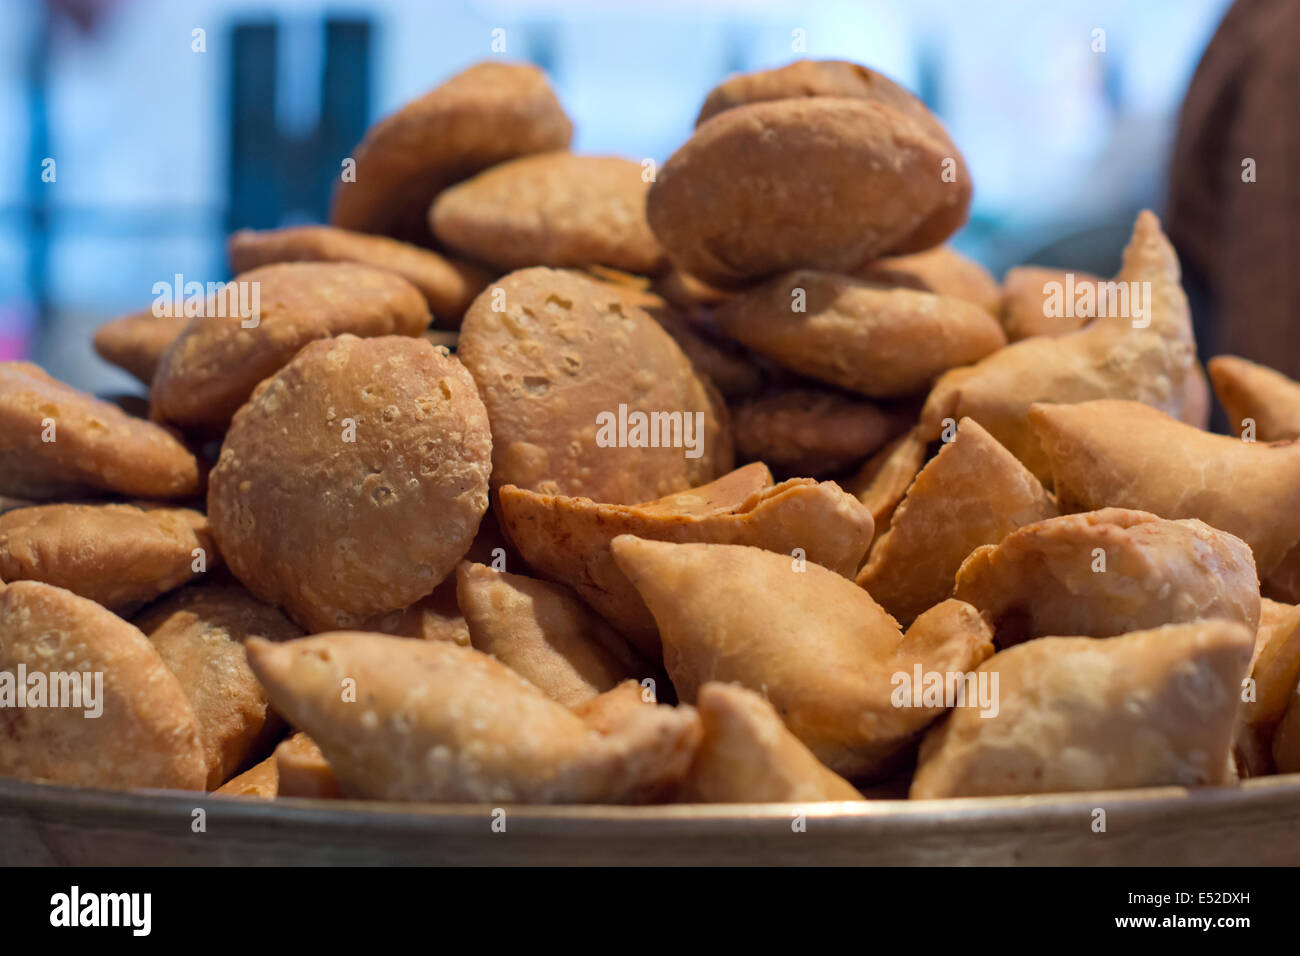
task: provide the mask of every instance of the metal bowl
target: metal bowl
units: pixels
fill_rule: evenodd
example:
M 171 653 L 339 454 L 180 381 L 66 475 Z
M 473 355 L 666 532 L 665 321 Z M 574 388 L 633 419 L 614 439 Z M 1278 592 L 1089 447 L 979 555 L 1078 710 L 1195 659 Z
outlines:
M 0 864 L 145 865 L 402 865 L 410 864 L 641 865 L 787 864 L 822 865 L 1300 865 L 1300 773 L 1247 781 L 1239 786 L 1194 790 L 1173 787 L 1091 793 L 927 801 L 873 800 L 857 803 L 557 807 L 413 804 L 295 799 L 268 801 L 166 791 L 120 792 L 53 786 L 0 778 Z

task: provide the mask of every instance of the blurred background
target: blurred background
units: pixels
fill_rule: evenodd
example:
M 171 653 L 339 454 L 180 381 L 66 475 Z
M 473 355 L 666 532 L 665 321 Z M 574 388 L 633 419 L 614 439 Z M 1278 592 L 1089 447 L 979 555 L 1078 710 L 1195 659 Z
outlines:
M 798 58 L 848 58 L 878 68 L 918 93 L 943 120 L 965 155 L 976 186 L 971 222 L 953 243 L 995 272 L 1021 262 L 1066 265 L 1109 275 L 1138 208 L 1165 203 L 1170 153 L 1187 84 L 1229 0 L 1060 0 L 1046 4 L 1021 0 L 859 0 L 852 2 L 729 0 L 480 0 L 339 0 L 0 0 L 0 309 L 0 359 L 32 355 L 58 377 L 97 393 L 133 387 L 129 378 L 93 356 L 89 333 L 108 317 L 149 306 L 153 284 L 177 273 L 203 281 L 227 278 L 223 239 L 234 228 L 323 221 L 340 164 L 371 122 L 475 61 L 490 57 L 532 61 L 547 70 L 576 127 L 574 150 L 662 160 L 687 138 L 705 93 L 728 73 L 777 66 Z

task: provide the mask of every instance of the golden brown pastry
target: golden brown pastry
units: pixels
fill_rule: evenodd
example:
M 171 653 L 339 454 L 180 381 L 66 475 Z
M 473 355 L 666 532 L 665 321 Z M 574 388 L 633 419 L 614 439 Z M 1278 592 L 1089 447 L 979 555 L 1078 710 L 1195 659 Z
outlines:
M 1168 519 L 1195 518 L 1244 540 L 1252 549 L 1260 577 L 1268 576 L 1300 538 L 1300 443 L 1263 444 L 1202 432 L 1140 402 L 1095 401 L 1072 405 L 1035 405 L 1029 417 L 1050 469 L 1059 504 L 1064 511 L 1117 507 L 1144 510 Z
M 763 376 L 759 368 L 736 344 L 721 335 L 711 317 L 706 317 L 706 313 L 697 312 L 690 318 L 657 292 L 625 283 L 614 283 L 605 277 L 604 282 L 614 288 L 625 301 L 643 310 L 671 336 L 698 372 L 714 384 L 723 396 L 730 398 L 748 395 L 758 390 Z
M 1211 359 L 1208 366 L 1215 392 L 1227 413 L 1230 433 L 1240 436 L 1247 431 L 1246 419 L 1254 423 L 1251 433 L 1257 442 L 1272 442 L 1300 438 L 1300 384 L 1274 370 L 1238 357 L 1225 355 Z
M 1104 790 L 1164 785 L 1199 786 L 1229 783 L 1232 731 L 1240 705 L 1240 683 L 1248 665 L 1254 632 L 1238 622 L 1217 620 L 1169 625 L 1102 640 L 1080 637 L 1046 637 L 1015 646 L 982 663 L 978 671 L 998 675 L 998 714 L 985 719 L 976 709 L 957 708 L 926 735 L 909 795 L 915 799 Z
M 877 101 L 916 119 L 937 122 L 921 100 L 909 91 L 877 71 L 849 61 L 803 59 L 779 68 L 732 75 L 709 91 L 695 122 L 696 128 L 723 111 L 757 102 L 810 97 L 853 97 Z
M 800 60 L 783 67 L 729 77 L 709 93 L 696 121 L 697 127 L 724 110 L 752 103 L 808 97 L 848 97 L 874 101 L 905 116 L 926 130 L 935 141 L 945 145 L 945 159 L 951 161 L 951 169 L 940 167 L 940 174 L 950 171 L 950 189 L 944 193 L 941 205 L 918 225 L 900 245 L 898 252 L 913 252 L 934 247 L 964 224 L 971 197 L 971 181 L 962 157 L 937 119 L 919 98 L 878 72 L 852 62 L 831 60 Z
M 193 586 L 170 594 L 138 615 L 132 622 L 149 640 L 179 682 L 193 710 L 203 743 L 209 790 L 217 787 L 259 753 L 263 753 L 283 727 L 281 719 L 271 711 L 265 694 L 248 667 L 243 644 L 250 635 L 278 642 L 302 636 L 303 632 L 274 608 L 258 601 L 239 586 Z
M 273 799 L 277 794 L 279 786 L 279 775 L 275 757 L 271 756 L 261 761 L 242 773 L 230 779 L 214 790 L 215 795 L 243 796 L 264 799 Z
M 391 239 L 332 227 L 312 225 L 260 231 L 240 230 L 228 239 L 228 256 L 232 272 L 239 274 L 273 263 L 306 261 L 325 262 L 352 262 L 390 271 L 405 279 L 420 291 L 439 326 L 457 327 L 466 308 L 491 280 L 491 273 L 476 265 L 448 258 L 421 247 Z
M 1095 317 L 1095 307 L 1090 315 L 1072 309 L 1069 315 L 1047 305 L 1058 292 L 1063 296 L 1067 288 L 1077 291 L 1085 285 L 1092 285 L 1095 298 L 1098 284 L 1105 281 L 1089 273 L 1032 266 L 1021 266 L 1009 270 L 1004 277 L 1000 310 L 1001 320 L 1009 342 L 1038 335 L 1056 336 L 1075 331 Z M 1199 362 L 1193 360 L 1185 385 L 1180 420 L 1203 429 L 1208 427 L 1211 400 L 1209 383 Z
M 699 689 L 697 703 L 704 734 L 690 770 L 677 795 L 678 803 L 734 803 L 852 801 L 864 799 L 852 785 L 821 763 L 811 751 L 788 730 L 773 707 L 762 696 L 737 684 L 708 682 Z
M 927 442 L 921 438 L 918 430 L 914 429 L 893 440 L 867 461 L 859 471 L 843 485 L 845 490 L 859 499 L 872 512 L 875 528 L 875 540 L 879 540 L 890 525 L 894 511 L 926 460 Z
M 639 661 L 625 640 L 563 585 L 498 571 L 481 564 L 462 562 L 457 569 L 457 596 L 470 632 L 472 647 L 503 662 L 561 704 L 572 707 L 613 688 L 623 680 L 648 676 L 649 667 Z
M 791 388 L 773 391 L 734 403 L 730 407 L 737 458 L 748 461 L 761 461 L 781 473 L 793 476 L 818 477 L 833 474 L 861 462 L 897 431 L 902 419 L 899 414 L 851 396 L 832 391 L 812 388 Z
M 466 647 L 471 644 L 469 627 L 460 609 L 457 597 L 457 582 L 454 575 L 449 575 L 433 592 L 404 609 L 376 615 L 361 626 L 361 630 L 397 636 L 446 641 Z M 501 532 L 490 509 L 484 515 L 474 539 L 464 557 L 468 561 L 487 564 L 501 568 L 522 566 L 522 561 Z
M 272 799 L 279 797 L 293 797 L 323 799 L 334 799 L 340 796 L 336 779 L 316 744 L 306 734 L 296 733 L 280 743 L 271 756 L 231 779 L 215 790 L 216 794 Z
M 70 785 L 115 789 L 152 788 L 203 790 L 206 774 L 202 742 L 194 714 L 180 686 L 143 633 L 98 604 L 60 588 L 39 582 L 19 581 L 0 589 L 0 775 Z
M 1145 512 L 1108 508 L 1101 510 L 1052 518 L 1018 528 L 999 542 L 977 548 L 962 564 L 956 576 L 956 597 L 980 609 L 993 623 L 999 648 L 1046 635 L 1110 636 L 1171 624 L 1216 619 L 1237 621 L 1254 630 L 1259 625 L 1260 601 L 1254 562 L 1249 548 L 1239 539 L 1196 520 L 1166 520 Z
M 205 517 L 197 511 L 175 508 L 143 508 L 124 504 L 81 505 L 57 504 L 19 509 L 0 516 L 0 580 L 36 580 L 72 591 L 119 613 L 129 613 L 158 596 L 198 577 L 202 571 L 215 568 L 221 563 Z
M 430 203 L 440 190 L 481 170 L 514 157 L 568 147 L 573 129 L 542 71 L 532 65 L 484 61 L 469 68 L 370 127 L 350 158 L 356 161 L 350 178 L 346 168 L 334 196 L 329 222 L 335 226 L 356 231 L 385 234 L 426 246 L 432 240 L 425 217 Z
M 621 535 L 611 543 L 614 557 L 654 614 L 662 638 L 665 667 L 681 700 L 694 702 L 701 686 L 710 681 L 736 682 L 765 694 L 790 729 L 827 767 L 850 779 L 879 777 L 893 769 L 916 734 L 944 711 L 942 706 L 897 707 L 893 702 L 895 675 L 911 676 L 915 667 L 941 673 L 970 670 L 992 652 L 991 632 L 971 607 L 951 600 L 921 615 L 904 636 L 897 623 L 862 589 L 829 570 L 757 548 L 716 544 L 671 544 Z
M 1111 398 L 1139 401 L 1177 415 L 1183 414 L 1194 351 L 1189 309 L 1181 286 L 1178 260 L 1153 214 L 1145 211 L 1139 215 L 1120 270 L 1115 279 L 1116 288 L 1129 291 L 1127 315 L 1121 315 L 1124 299 L 1120 295 L 1105 315 L 1075 332 L 1057 336 L 1037 336 L 1016 342 L 969 367 L 948 371 L 934 386 L 920 418 L 924 438 L 938 438 L 947 424 L 968 416 L 975 419 L 1043 481 L 1048 475 L 1048 463 L 1028 423 L 1029 406 L 1036 402 L 1068 403 Z M 1140 299 L 1143 306 L 1140 318 L 1133 304 Z
M 1251 686 L 1242 692 L 1243 702 L 1234 750 L 1238 769 L 1244 776 L 1258 776 L 1275 771 L 1271 746 L 1277 730 L 1295 697 L 1300 677 L 1300 607 L 1264 599 L 1261 603 L 1261 614 L 1250 671 Z
M 642 310 L 628 304 L 620 291 L 575 272 L 537 268 L 511 273 L 483 293 L 466 313 L 457 353 L 476 381 L 491 420 L 494 448 L 492 487 L 510 484 L 548 494 L 580 494 L 597 500 L 629 503 L 642 501 L 705 483 L 732 468 L 732 451 L 725 407 L 670 336 Z
M 457 601 L 456 582 L 450 575 L 429 594 L 404 609 L 382 613 L 371 618 L 362 625 L 365 630 L 389 635 L 450 642 L 462 646 L 470 646 L 470 631 Z
M 680 309 L 691 310 L 702 308 L 710 308 L 724 302 L 734 294 L 736 288 L 729 284 L 726 288 L 714 286 L 695 276 L 691 275 L 670 262 L 668 268 L 655 277 L 651 285 L 652 290 Z
M 781 275 L 756 288 L 735 296 L 714 313 L 721 329 L 744 345 L 782 367 L 819 381 L 873 397 L 903 396 L 923 391 L 945 370 L 976 362 L 1006 344 L 998 320 L 981 308 L 966 301 L 903 288 L 889 287 L 834 273 L 799 270 Z
M 558 151 L 525 156 L 499 164 L 441 193 L 429 209 L 429 223 L 438 240 L 465 255 L 508 271 L 539 265 L 560 268 L 599 265 L 650 275 L 664 266 L 664 253 L 645 220 L 645 197 L 650 185 L 639 162 L 618 157 L 579 155 Z
M 277 796 L 283 796 L 331 799 L 340 797 L 338 782 L 318 745 L 306 734 L 300 732 L 292 735 L 278 745 L 273 755 L 277 767 L 278 779 Z
M 856 581 L 903 625 L 953 594 L 955 577 L 964 560 L 979 546 L 997 543 L 1016 528 L 1057 515 L 1056 506 L 1036 478 L 972 419 L 962 419 L 951 442 L 945 443 L 936 456 L 925 465 L 894 512 L 888 530 L 876 540 L 869 559 Z
M 403 609 L 434 590 L 468 550 L 486 509 L 491 446 L 487 416 L 471 377 L 455 359 L 421 339 L 397 336 L 363 339 L 347 335 L 307 345 L 286 367 L 261 384 L 235 417 L 209 480 L 208 509 L 214 535 L 231 571 L 258 598 L 279 605 L 308 632 L 358 624 L 378 614 Z
M 878 259 L 857 271 L 856 275 L 862 279 L 890 286 L 901 286 L 969 302 L 996 316 L 1000 313 L 1002 302 L 1002 288 L 984 267 L 945 245 L 914 253 Z
M 582 719 L 588 727 L 604 734 L 626 719 L 628 712 L 642 706 L 658 704 L 657 681 L 647 678 L 640 681 L 633 679 L 623 680 L 612 689 L 573 705 L 570 710 Z
M 143 498 L 183 498 L 199 492 L 201 479 L 196 458 L 171 432 L 151 422 L 129 416 L 113 404 L 95 398 L 54 379 L 36 365 L 26 362 L 0 362 L 0 494 L 42 500 L 106 491 Z
M 344 796 L 394 800 L 547 803 L 619 803 L 639 800 L 683 778 L 700 736 L 699 718 L 692 708 L 646 707 L 627 711 L 626 719 L 602 735 L 506 666 L 479 652 L 440 642 L 417 641 L 355 632 L 338 632 L 281 644 L 249 640 L 249 660 L 278 710 L 311 735 L 329 761 Z
M 1004 274 L 1001 290 L 1000 316 L 1009 343 L 1036 336 L 1056 336 L 1075 331 L 1096 317 L 1079 310 L 1059 308 L 1053 301 L 1055 295 L 1063 296 L 1068 285 L 1077 290 L 1088 284 L 1094 287 L 1103 280 L 1087 272 L 1029 265 L 1014 267 Z
M 608 544 L 620 533 L 657 540 L 709 542 L 750 545 L 822 565 L 843 576 L 854 574 L 873 535 L 869 511 L 835 484 L 795 478 L 773 487 L 766 467 L 756 463 L 699 488 L 640 505 L 600 504 L 589 499 L 541 495 L 511 486 L 501 489 L 501 521 L 527 563 L 542 576 L 568 585 L 652 661 L 659 660 L 660 650 L 654 618 L 612 557 Z
M 651 228 L 674 261 L 686 271 L 709 282 L 729 282 L 801 268 L 848 272 L 881 255 L 917 251 L 939 244 L 964 221 L 970 199 L 970 180 L 957 150 L 935 123 L 922 122 L 877 101 L 836 96 L 759 102 L 728 110 L 711 118 L 661 167 L 647 197 L 647 215 Z
M 194 316 L 161 360 L 151 389 L 151 418 L 186 426 L 218 429 L 226 424 L 259 384 L 288 363 L 309 342 L 347 333 L 363 336 L 421 335 L 429 323 L 428 309 L 417 288 L 395 273 L 354 263 L 294 262 L 268 265 L 239 275 L 227 288 L 222 315 Z M 252 303 L 252 289 L 258 289 L 258 314 L 243 318 L 235 297 L 242 296 Z
M 128 372 L 146 385 L 151 384 L 162 355 L 186 327 L 186 319 L 163 315 L 155 316 L 152 310 L 144 310 L 109 321 L 98 327 L 93 338 L 94 349 L 100 357 Z

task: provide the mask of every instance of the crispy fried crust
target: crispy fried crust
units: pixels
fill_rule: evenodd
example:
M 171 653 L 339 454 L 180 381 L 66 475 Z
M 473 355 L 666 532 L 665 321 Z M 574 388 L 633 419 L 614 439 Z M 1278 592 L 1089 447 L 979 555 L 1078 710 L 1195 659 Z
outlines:
M 199 568 L 210 571 L 221 563 L 205 516 L 189 509 L 159 508 L 146 509 L 124 504 L 83 505 L 59 504 L 19 509 L 0 516 L 0 580 L 36 580 L 67 589 L 119 613 L 129 613 L 147 602 L 199 576 Z
M 210 480 L 208 510 L 215 536 L 231 570 L 259 598 L 279 605 L 308 632 L 358 624 L 377 614 L 403 609 L 434 590 L 469 548 L 486 508 L 491 445 L 487 416 L 471 378 L 456 360 L 420 339 L 391 336 L 364 340 L 347 335 L 306 346 L 285 368 L 259 386 L 247 405 L 235 417 Z
M 1049 315 L 1047 305 L 1049 294 L 1043 291 L 1051 283 L 1060 283 L 1063 289 L 1067 279 L 1067 270 L 1050 269 L 1034 266 L 1021 266 L 1009 270 L 1004 277 L 1000 305 L 996 311 L 1000 316 L 1009 343 L 1037 335 L 1059 335 L 1077 330 L 1089 320 L 1085 315 Z M 1208 428 L 1211 401 L 1210 384 L 1200 363 L 1193 361 L 1186 381 L 1180 420 L 1202 429 Z M 1104 281 L 1088 273 L 1068 271 L 1076 289 L 1086 283 L 1096 284 Z
M 730 405 L 734 440 L 738 457 L 742 460 L 761 461 L 782 473 L 793 476 L 820 477 L 833 474 L 863 461 L 900 428 L 902 417 L 875 404 L 833 391 L 810 388 L 791 388 L 768 392 Z
M 710 682 L 700 687 L 697 704 L 703 727 L 703 737 L 689 773 L 677 795 L 678 802 L 692 803 L 856 801 L 864 798 L 852 785 L 818 761 L 815 755 L 787 729 L 775 709 L 761 696 L 737 684 Z
M 844 484 L 845 490 L 856 497 L 872 512 L 875 528 L 875 541 L 879 540 L 891 524 L 893 514 L 913 481 L 926 461 L 927 443 L 921 438 L 916 428 L 888 443 L 867 461 L 859 471 Z
M 93 338 L 94 350 L 105 360 L 127 371 L 146 385 L 151 384 L 163 354 L 185 328 L 185 319 L 166 316 L 155 316 L 151 310 L 144 310 L 109 321 L 98 327 Z
M 1049 466 L 1062 510 L 1092 510 L 1111 506 L 1148 511 L 1167 519 L 1197 518 L 1246 542 L 1251 547 L 1260 577 L 1268 577 L 1300 538 L 1300 442 L 1263 444 L 1210 434 L 1180 422 L 1149 406 L 1125 401 L 1094 401 L 1071 405 L 1034 405 L 1029 418 Z
M 651 660 L 659 660 L 660 651 L 655 620 L 610 553 L 610 542 L 621 533 L 655 540 L 753 545 L 786 555 L 789 561 L 797 555 L 846 576 L 855 573 L 873 533 L 869 511 L 835 484 L 795 478 L 771 488 L 767 468 L 755 463 L 701 488 L 646 504 L 624 506 L 596 503 L 589 499 L 541 495 L 509 485 L 500 494 L 503 525 L 525 559 L 539 574 L 569 585 Z
M 441 642 L 416 641 L 354 632 L 338 632 L 279 645 L 254 639 L 248 643 L 249 660 L 278 709 L 315 739 L 332 767 L 344 796 L 417 801 L 514 801 L 534 803 L 631 802 L 683 778 L 700 737 L 699 718 L 692 708 L 646 707 L 631 710 L 606 733 L 594 732 L 584 721 L 504 665 L 479 652 Z M 355 701 L 339 691 L 348 680 L 355 682 Z
M 734 297 L 715 312 L 720 328 L 747 347 L 791 371 L 871 397 L 892 397 L 922 392 L 944 371 L 980 360 L 1006 344 L 998 320 L 982 308 L 962 300 L 904 288 L 892 288 L 838 274 L 801 270 L 784 274 L 759 287 Z
M 922 470 L 893 514 L 888 530 L 876 540 L 868 561 L 856 581 L 905 626 L 928 608 L 952 596 L 957 570 L 976 547 L 997 543 L 1016 528 L 1057 515 L 1055 504 L 1036 478 L 972 419 L 962 419 L 954 436 Z
M 106 491 L 144 498 L 184 498 L 200 490 L 199 465 L 193 454 L 169 431 L 153 423 L 130 416 L 111 403 L 101 401 L 52 378 L 39 367 L 29 362 L 0 362 L 0 494 L 43 500 Z
M 284 726 L 246 663 L 243 643 L 249 636 L 257 636 L 276 641 L 298 638 L 304 633 L 277 610 L 255 599 L 241 587 L 195 586 L 170 594 L 138 615 L 132 622 L 145 634 L 181 685 L 193 709 L 204 745 L 208 789 L 216 788 L 260 753 L 264 753 Z
M 694 702 L 701 686 L 710 681 L 736 682 L 765 694 L 794 734 L 830 769 L 852 779 L 881 777 L 893 770 L 918 732 L 942 713 L 942 707 L 896 707 L 892 702 L 894 674 L 911 673 L 914 665 L 941 671 L 970 669 L 992 653 L 991 632 L 973 608 L 955 601 L 946 602 L 919 617 L 907 634 L 866 592 L 832 571 L 755 548 L 715 544 L 669 544 L 622 535 L 611 543 L 614 557 L 654 614 L 663 642 L 665 666 L 681 700 Z
M 267 265 L 237 276 L 235 282 L 259 288 L 260 308 L 255 327 L 246 327 L 235 305 L 236 285 L 229 285 L 224 316 L 194 316 L 162 358 L 151 391 L 151 418 L 189 426 L 223 427 L 259 384 L 289 362 L 307 343 L 346 333 L 364 336 L 421 335 L 430 323 L 427 305 L 417 289 L 395 273 L 353 263 L 293 262 Z M 243 294 L 251 303 L 251 291 Z
M 244 772 L 232 778 L 215 789 L 214 793 L 222 795 L 251 797 L 265 799 L 272 799 L 277 795 L 279 784 L 279 774 L 276 759 L 272 756 L 263 760 Z
M 1243 776 L 1257 776 L 1274 772 L 1289 772 L 1275 766 L 1272 744 L 1297 693 L 1297 685 L 1300 680 L 1300 607 L 1264 599 L 1261 603 L 1261 614 L 1250 672 L 1253 683 L 1252 694 L 1242 693 L 1244 700 L 1237 729 L 1234 752 L 1238 769 Z M 1285 739 L 1281 748 L 1287 748 Z
M 1269 368 L 1234 356 L 1219 356 L 1210 360 L 1208 366 L 1215 393 L 1227 412 L 1230 433 L 1241 435 L 1246 428 L 1245 419 L 1254 422 L 1254 437 L 1259 442 L 1271 442 L 1300 438 L 1300 384 Z
M 493 487 L 510 484 L 544 493 L 582 495 L 598 500 L 629 503 L 651 499 L 708 482 L 731 469 L 733 458 L 725 406 L 666 332 L 642 310 L 628 304 L 619 291 L 575 272 L 537 268 L 512 273 L 484 292 L 466 312 L 457 354 L 475 378 L 491 419 L 494 444 Z M 621 404 L 628 413 L 678 413 L 677 447 L 633 447 L 632 436 L 620 445 L 612 427 L 601 446 L 602 415 L 618 417 Z M 689 418 L 699 457 L 687 457 L 685 423 Z M 698 412 L 703 428 L 694 432 Z
M 446 641 L 462 646 L 470 646 L 470 631 L 458 605 L 456 582 L 450 575 L 429 594 L 403 609 L 382 613 L 371 618 L 363 625 L 364 630 L 396 636 Z
M 50 684 L 52 672 L 102 675 L 102 712 L 97 718 L 85 715 L 89 707 L 0 707 L 0 775 L 72 785 L 124 789 L 144 787 L 203 790 L 206 773 L 200 730 L 182 688 L 143 633 L 94 602 L 47 584 L 21 580 L 0 590 L 0 671 L 16 676 L 20 664 L 29 676 L 39 671 Z
M 761 102 L 730 109 L 709 119 L 661 168 L 647 198 L 647 216 L 656 236 L 679 266 L 704 280 L 725 283 L 801 267 L 846 272 L 882 255 L 915 251 L 937 245 L 964 220 L 971 187 L 954 146 L 934 127 L 876 101 L 837 97 L 816 97 Z M 949 182 L 943 174 L 946 160 L 955 174 Z
M 531 65 L 487 61 L 474 65 L 372 126 L 354 152 L 355 180 L 341 179 L 335 194 L 330 216 L 331 225 L 360 232 L 381 233 L 427 246 L 431 239 L 425 215 L 431 202 L 440 190 L 481 170 L 517 156 L 568 147 L 573 129 L 542 71 Z
M 915 252 L 936 246 L 965 223 L 971 196 L 971 180 L 961 155 L 940 123 L 919 98 L 878 72 L 852 62 L 829 60 L 801 60 L 780 68 L 729 77 L 708 94 L 696 122 L 697 127 L 720 112 L 750 103 L 809 97 L 847 97 L 874 101 L 906 116 L 947 147 L 946 157 L 952 160 L 953 189 L 945 194 L 945 202 L 919 225 L 899 246 L 898 252 Z
M 437 239 L 465 255 L 489 263 L 505 271 L 540 265 L 559 268 L 599 265 L 650 275 L 662 267 L 666 257 L 645 220 L 645 197 L 649 187 L 640 163 L 618 157 L 579 155 L 566 152 L 550 152 L 520 158 L 499 164 L 440 194 L 430 208 L 430 222 Z
M 273 755 L 279 776 L 277 796 L 287 796 L 331 799 L 340 797 L 338 781 L 318 745 L 306 734 L 300 732 L 294 734 L 278 745 Z
M 1044 290 L 1056 282 L 1063 290 L 1067 281 L 1073 281 L 1076 289 L 1086 283 L 1094 284 L 1101 281 L 1099 277 L 1083 271 L 1041 267 L 1029 265 L 1013 267 L 1004 274 L 1001 290 L 1000 317 L 1009 343 L 1040 335 L 1055 336 L 1075 331 L 1087 323 L 1090 318 L 1081 314 L 1049 314 L 1049 293 Z
M 1114 315 L 1096 319 L 1078 331 L 1058 336 L 1037 336 L 1013 343 L 969 367 L 954 369 L 941 376 L 929 396 L 921 415 L 922 436 L 931 441 L 941 435 L 945 421 L 973 417 L 1041 480 L 1048 478 L 1048 464 L 1028 423 L 1029 406 L 1036 402 L 1068 403 L 1111 398 L 1138 401 L 1182 416 L 1187 395 L 1187 381 L 1195 356 L 1188 303 L 1181 287 L 1178 259 L 1153 214 L 1145 210 L 1139 215 L 1116 282 L 1150 283 L 1144 319 Z M 1135 329 L 1133 321 L 1149 323 Z
M 849 97 L 873 100 L 919 120 L 934 122 L 933 117 L 920 99 L 879 72 L 849 61 L 825 60 L 799 60 L 780 68 L 733 75 L 714 87 L 707 95 L 695 122 L 696 128 L 720 112 L 757 102 L 812 97 Z
M 473 647 L 511 667 L 558 702 L 571 707 L 604 693 L 626 679 L 649 676 L 649 667 L 638 660 L 625 640 L 563 585 L 498 571 L 481 564 L 462 562 L 457 569 L 457 597 L 467 622 Z
M 479 266 L 449 258 L 408 243 L 327 226 L 299 226 L 273 230 L 239 230 L 228 239 L 228 256 L 232 272 L 239 274 L 273 263 L 305 261 L 358 263 L 392 272 L 407 280 L 420 291 L 440 326 L 457 327 L 466 308 L 491 280 L 491 274 Z
M 1042 636 L 1058 634 L 1105 637 L 1176 623 L 1219 618 L 1244 624 L 1253 631 L 1259 624 L 1260 600 L 1254 560 L 1245 542 L 1196 520 L 1166 520 L 1145 512 L 1108 508 L 1096 511 L 1053 518 L 1018 528 L 998 543 L 977 548 L 962 564 L 956 576 L 956 596 L 982 610 L 994 623 L 999 647 Z
M 1240 683 L 1249 661 L 1254 632 L 1244 624 L 1218 620 L 1166 626 L 1103 640 L 1078 637 L 1048 637 L 1018 645 L 984 662 L 978 670 L 998 675 L 998 713 L 986 719 L 977 708 L 959 707 L 925 736 L 910 794 L 913 799 L 1098 790 L 1165 785 L 1195 786 L 1229 783 L 1231 734 L 1240 704 Z
M 858 277 L 881 284 L 915 289 L 970 302 L 997 316 L 1001 311 L 1002 290 L 994 278 L 984 267 L 947 246 L 938 246 L 932 249 L 906 255 L 886 257 L 876 260 L 856 273 Z
M 659 324 L 673 339 L 685 354 L 697 371 L 714 384 L 722 395 L 728 398 L 748 395 L 758 390 L 762 377 L 759 367 L 738 345 L 722 336 L 715 323 L 705 313 L 695 312 L 690 319 L 665 298 L 656 292 L 629 284 L 620 284 L 603 278 L 604 283 L 618 293 L 626 302 L 642 310 Z

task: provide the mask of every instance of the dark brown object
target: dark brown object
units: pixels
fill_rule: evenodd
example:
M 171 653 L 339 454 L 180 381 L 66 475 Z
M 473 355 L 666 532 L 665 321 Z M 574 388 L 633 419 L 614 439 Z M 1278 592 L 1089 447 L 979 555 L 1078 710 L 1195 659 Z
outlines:
M 1294 172 L 1300 164 L 1300 57 L 1300 5 L 1291 0 L 1238 0 L 1225 16 L 1197 68 L 1184 103 L 1171 164 L 1167 225 L 1191 281 L 1207 290 L 1214 313 L 1213 328 L 1197 330 L 1206 353 L 1230 353 L 1265 363 L 1291 378 L 1300 378 L 1300 350 L 1294 347 L 1300 328 L 1300 182 Z M 1257 181 L 1243 182 L 1243 161 L 1253 159 Z

